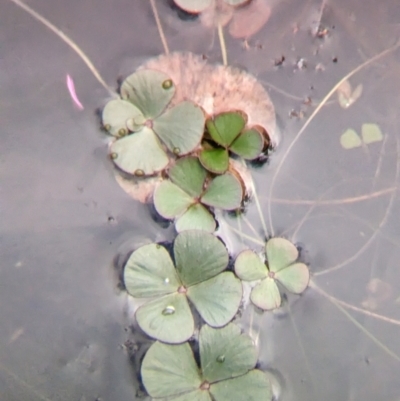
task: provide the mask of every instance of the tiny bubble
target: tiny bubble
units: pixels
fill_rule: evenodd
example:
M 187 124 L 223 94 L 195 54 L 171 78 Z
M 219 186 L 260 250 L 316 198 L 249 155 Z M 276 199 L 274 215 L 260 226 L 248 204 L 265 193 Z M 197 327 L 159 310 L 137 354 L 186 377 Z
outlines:
M 173 150 L 173 152 L 175 155 L 179 155 L 181 151 L 179 147 L 175 147 Z
M 169 278 L 165 278 L 164 281 L 165 284 L 168 284 L 170 282 Z
M 138 169 L 134 172 L 134 176 L 135 175 L 139 177 L 145 176 L 144 175 L 144 171 L 142 169 Z
M 113 151 L 110 156 L 112 160 L 115 160 L 118 156 L 118 154 L 114 152 Z
M 167 89 L 166 90 L 171 88 L 173 85 L 173 83 L 171 79 L 166 79 L 168 80 L 165 80 L 162 84 L 163 89 Z
M 225 356 L 223 355 L 221 355 L 217 357 L 216 360 L 218 363 L 223 363 L 225 360 Z
M 126 135 L 127 134 L 127 130 L 125 128 L 121 128 L 120 130 L 119 128 L 118 134 L 121 138 L 122 137 Z
M 162 312 L 162 313 L 164 316 L 173 315 L 175 312 L 175 308 L 172 306 L 167 306 Z
M 105 123 L 104 128 L 106 131 L 110 131 L 111 129 L 111 125 L 110 124 L 106 124 Z

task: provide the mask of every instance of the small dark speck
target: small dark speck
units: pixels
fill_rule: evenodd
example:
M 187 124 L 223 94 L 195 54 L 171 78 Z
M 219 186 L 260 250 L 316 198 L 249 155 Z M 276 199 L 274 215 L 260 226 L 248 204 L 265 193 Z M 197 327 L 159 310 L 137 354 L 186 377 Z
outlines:
M 339 62 L 338 61 L 338 58 L 336 57 L 335 57 L 331 60 L 335 63 Z
M 116 223 L 116 219 L 112 216 L 109 216 L 107 220 L 109 224 L 110 223 L 111 224 Z
M 370 365 L 370 361 L 368 357 L 364 357 L 366 358 L 364 360 L 367 365 Z
M 285 60 L 285 56 L 283 54 L 280 58 L 276 59 L 275 58 L 274 65 L 274 66 L 278 67 L 282 66 Z

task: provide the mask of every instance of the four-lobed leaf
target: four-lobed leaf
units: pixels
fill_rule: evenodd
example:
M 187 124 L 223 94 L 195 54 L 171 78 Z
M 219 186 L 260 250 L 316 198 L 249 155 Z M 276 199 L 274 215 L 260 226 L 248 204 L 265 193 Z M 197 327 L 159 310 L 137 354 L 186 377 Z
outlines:
M 307 288 L 310 277 L 308 267 L 303 263 L 296 262 L 298 257 L 298 250 L 291 242 L 283 238 L 273 238 L 268 240 L 265 247 L 266 259 L 267 259 L 265 264 L 257 254 L 250 250 L 246 250 L 239 254 L 235 262 L 235 271 L 238 277 L 246 281 L 251 281 L 260 280 L 252 290 L 250 297 L 252 302 L 261 309 L 266 310 L 271 310 L 277 308 L 281 305 L 281 296 L 276 281 L 280 282 L 288 291 L 296 294 L 300 294 Z
M 125 266 L 124 273 L 124 283 L 129 294 L 137 298 L 146 298 L 150 300 L 138 308 L 136 315 L 137 322 L 144 332 L 150 336 L 164 342 L 173 343 L 180 343 L 186 341 L 194 334 L 194 319 L 187 299 L 189 299 L 205 322 L 214 327 L 220 327 L 226 325 L 234 316 L 237 312 L 242 298 L 242 288 L 241 281 L 230 272 L 223 272 L 226 268 L 229 260 L 227 251 L 223 243 L 213 235 L 201 230 L 189 230 L 181 233 L 176 237 L 173 248 L 176 268 L 166 248 L 157 244 L 144 245 L 132 253 Z
M 240 207 L 243 197 L 243 191 L 241 183 L 235 176 L 230 173 L 226 173 L 214 178 L 210 178 L 207 171 L 204 169 L 197 158 L 193 156 L 189 156 L 179 159 L 169 171 L 169 180 L 164 180 L 156 189 L 154 193 L 154 204 L 158 213 L 165 218 L 170 219 L 176 219 L 175 226 L 178 232 L 190 229 L 199 229 L 210 232 L 214 232 L 216 227 L 214 218 L 205 206 L 223 209 L 224 210 L 232 210 Z
M 157 342 L 150 347 L 143 360 L 141 371 L 143 383 L 150 396 L 154 399 L 164 399 L 168 396 L 170 401 L 194 400 L 237 401 L 247 400 L 256 401 L 272 401 L 271 385 L 266 375 L 255 367 L 257 360 L 257 355 L 252 340 L 248 335 L 242 334 L 238 326 L 231 324 L 219 329 L 215 329 L 205 325 L 201 328 L 199 336 L 200 360 L 200 369 L 196 364 L 193 353 L 188 343 L 177 345 L 170 345 Z
M 211 147 L 206 144 L 200 153 L 199 158 L 203 166 L 208 170 L 216 174 L 223 174 L 228 170 L 229 164 L 229 152 L 233 153 L 247 160 L 252 160 L 261 155 L 265 145 L 263 134 L 257 128 L 245 129 L 247 117 L 243 112 L 234 111 L 221 113 L 206 121 L 207 130 L 212 140 L 216 143 L 217 147 Z
M 121 98 L 112 100 L 106 104 L 102 114 L 103 125 L 110 134 L 117 138 L 110 146 L 110 154 L 116 166 L 125 172 L 139 176 L 145 176 L 152 175 L 166 168 L 169 162 L 169 157 L 166 150 L 176 155 L 185 155 L 191 152 L 200 144 L 204 129 L 205 121 L 204 113 L 200 107 L 189 101 L 184 101 L 170 108 L 168 106 L 175 93 L 175 86 L 172 80 L 163 72 L 147 69 L 149 70 L 140 70 L 127 77 L 120 87 Z

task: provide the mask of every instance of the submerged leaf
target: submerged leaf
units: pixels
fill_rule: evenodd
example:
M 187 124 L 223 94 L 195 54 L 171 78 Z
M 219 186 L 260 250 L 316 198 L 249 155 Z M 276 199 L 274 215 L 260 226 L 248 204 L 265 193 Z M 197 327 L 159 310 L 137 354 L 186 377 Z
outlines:
M 257 360 L 257 356 L 255 348 L 251 339 L 248 335 L 242 334 L 240 328 L 234 324 L 229 324 L 225 327 L 217 330 L 205 325 L 201 328 L 199 337 L 201 366 L 202 366 L 203 378 L 210 383 L 220 382 L 219 381 L 233 378 L 244 374 L 255 367 Z
M 224 148 L 216 148 L 212 149 L 203 149 L 199 155 L 199 159 L 204 167 L 211 172 L 217 174 L 221 174 L 225 173 L 228 169 L 229 165 L 229 156 L 228 151 Z
M 275 274 L 275 278 L 285 286 L 289 291 L 293 293 L 298 294 L 302 293 L 307 287 L 309 282 L 310 276 L 308 267 L 303 263 L 295 263 L 281 270 Z
M 266 246 L 266 253 L 268 265 L 270 271 L 275 273 L 288 266 L 296 261 L 298 257 L 298 251 L 296 247 L 289 241 L 284 238 L 275 237 L 267 241 Z
M 266 310 L 272 310 L 279 307 L 281 304 L 281 298 L 279 290 L 273 278 L 267 277 L 255 286 L 252 291 L 250 296 L 251 300 L 255 305 L 261 309 Z
M 150 128 L 145 127 L 138 132 L 124 137 L 113 142 L 110 147 L 110 153 L 114 163 L 122 170 L 128 173 L 139 176 L 148 175 L 152 175 L 164 169 L 168 164 L 169 160 L 157 138 Z
M 355 130 L 351 129 L 348 129 L 341 135 L 340 140 L 341 146 L 345 149 L 350 149 L 354 148 L 359 147 L 363 144 L 361 139 Z
M 203 230 L 210 233 L 214 232 L 216 228 L 216 223 L 214 218 L 208 210 L 201 204 L 197 203 L 190 206 L 184 214 L 176 220 L 175 227 L 178 233 L 183 231 L 195 229 L 199 230 Z
M 181 280 L 186 287 L 191 286 L 215 276 L 227 267 L 229 258 L 227 250 L 221 241 L 213 235 L 200 230 L 189 230 L 181 233 L 176 237 L 174 244 L 174 252 L 176 267 Z
M 219 327 L 223 326 L 233 319 L 238 310 L 242 297 L 242 286 L 240 280 L 235 277 L 232 272 L 223 272 L 215 277 L 195 285 L 189 288 L 187 294 L 201 316 L 207 324 L 213 327 Z
M 214 207 L 220 208 L 224 210 L 233 210 L 240 207 L 243 197 L 243 190 L 241 184 L 237 178 L 230 173 L 226 173 L 226 174 L 218 176 L 211 181 L 201 199 L 204 204 Z
M 102 119 L 103 125 L 111 135 L 118 137 L 124 136 L 128 134 L 128 129 L 133 131 L 132 127 L 130 127 L 128 123 L 130 120 L 143 119 L 143 115 L 139 109 L 131 103 L 127 101 L 119 99 L 113 99 L 107 103 L 103 110 L 102 115 Z
M 146 390 L 151 397 L 166 397 L 189 392 L 198 389 L 201 384 L 201 380 L 198 368 L 195 362 L 192 351 L 188 343 L 177 345 L 166 345 L 156 341 L 148 350 L 143 360 L 141 368 L 141 376 Z M 193 399 L 189 397 L 186 399 Z
M 200 143 L 204 130 L 205 119 L 204 114 L 200 107 L 189 101 L 184 101 L 164 113 L 153 121 L 153 127 L 154 131 L 172 153 L 179 155 L 184 155 L 194 150 Z
M 240 253 L 236 259 L 235 264 L 235 272 L 240 279 L 247 281 L 251 281 L 258 280 L 264 278 L 268 275 L 268 271 L 266 266 L 261 260 L 259 256 L 254 252 L 250 250 L 245 250 Z
M 158 213 L 165 218 L 172 219 L 184 213 L 195 201 L 192 197 L 191 197 L 184 191 L 172 182 L 165 180 L 157 187 L 154 193 L 154 205 Z
M 132 296 L 140 298 L 145 297 L 152 297 L 169 294 L 176 291 L 180 285 L 180 281 L 177 275 L 175 268 L 167 250 L 164 247 L 157 244 L 149 244 L 139 248 L 131 254 L 125 266 L 124 273 L 124 283 L 127 290 Z
M 137 71 L 126 78 L 121 85 L 120 91 L 122 98 L 129 101 L 139 108 L 145 117 L 151 120 L 161 114 L 173 97 L 175 92 L 175 86 L 169 76 L 162 72 L 149 69 Z
M 246 374 L 237 378 L 219 382 L 211 385 L 210 392 L 215 400 L 216 401 L 244 401 L 242 400 L 251 401 L 272 401 L 272 391 L 270 382 L 265 374 L 261 370 L 254 369 Z
M 144 332 L 150 336 L 164 342 L 176 344 L 186 341 L 193 335 L 194 329 L 194 320 L 185 294 L 175 293 L 159 298 L 155 299 L 139 307 L 136 313 L 136 318 L 139 325 Z
M 207 171 L 203 168 L 197 157 L 189 156 L 177 160 L 175 165 L 169 169 L 168 174 L 172 182 L 178 186 L 188 194 L 193 197 L 199 197 L 202 193 L 205 180 L 207 175 Z
M 364 123 L 362 126 L 361 136 L 362 135 L 363 142 L 367 145 L 371 143 L 378 142 L 383 140 L 383 136 L 382 132 L 380 128 L 377 124 L 369 123 Z

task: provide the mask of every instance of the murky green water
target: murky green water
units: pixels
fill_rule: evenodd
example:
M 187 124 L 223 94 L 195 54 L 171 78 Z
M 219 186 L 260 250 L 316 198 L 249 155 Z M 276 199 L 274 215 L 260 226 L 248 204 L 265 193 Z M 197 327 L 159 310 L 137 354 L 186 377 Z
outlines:
M 325 2 L 322 14 L 320 1 L 273 3 L 270 21 L 248 43 L 226 36 L 229 63 L 253 73 L 266 86 L 275 105 L 279 127 L 283 140 L 267 165 L 253 171 L 267 234 L 284 235 L 303 247 L 303 258 L 310 264 L 314 286 L 299 298 L 290 298 L 281 312 L 252 316 L 249 309 L 242 318 L 258 341 L 262 368 L 270 369 L 279 383 L 281 400 L 399 400 L 400 348 L 399 336 L 400 306 L 399 148 L 398 118 L 400 49 L 393 50 L 348 78 L 353 89 L 362 83 L 363 93 L 347 110 L 339 106 L 336 94 L 329 99 L 301 134 L 297 135 L 320 101 L 347 73 L 396 43 L 400 31 L 398 6 L 394 0 L 378 6 L 359 1 Z M 0 271 L 0 399 L 5 400 L 132 400 L 139 389 L 135 369 L 146 341 L 130 331 L 131 311 L 118 287 L 117 272 L 130 250 L 147 240 L 156 241 L 172 240 L 173 230 L 162 228 L 151 219 L 149 208 L 130 199 L 115 181 L 95 110 L 104 105 L 108 95 L 73 51 L 56 36 L 9 0 L 0 0 L 1 67 L 0 72 L 0 118 L 2 122 L 0 165 L 1 260 Z M 163 51 L 149 4 L 143 1 L 42 1 L 28 3 L 72 38 L 86 52 L 109 85 L 115 87 L 117 78 L 133 71 L 142 61 Z M 220 62 L 217 33 L 203 27 L 199 21 L 181 21 L 166 1 L 157 2 L 170 49 L 204 54 L 212 62 Z M 363 123 L 378 124 L 384 136 L 381 141 L 343 150 L 339 138 L 350 127 L 360 135 Z M 260 240 L 265 234 L 262 220 L 253 201 L 246 214 Z M 66 89 L 66 74 L 72 76 L 84 111 L 76 109 Z M 240 246 L 240 238 L 225 225 L 224 234 L 236 251 Z M 138 341 L 139 349 L 131 364 L 127 350 L 137 347 L 126 340 Z M 310 32 L 318 26 L 318 20 L 328 34 L 315 37 Z M 256 236 L 243 219 L 240 226 L 245 235 Z M 239 230 L 238 221 L 227 219 L 228 224 Z M 256 250 L 260 248 L 256 243 L 243 239 Z M 275 65 L 284 56 L 283 65 Z

